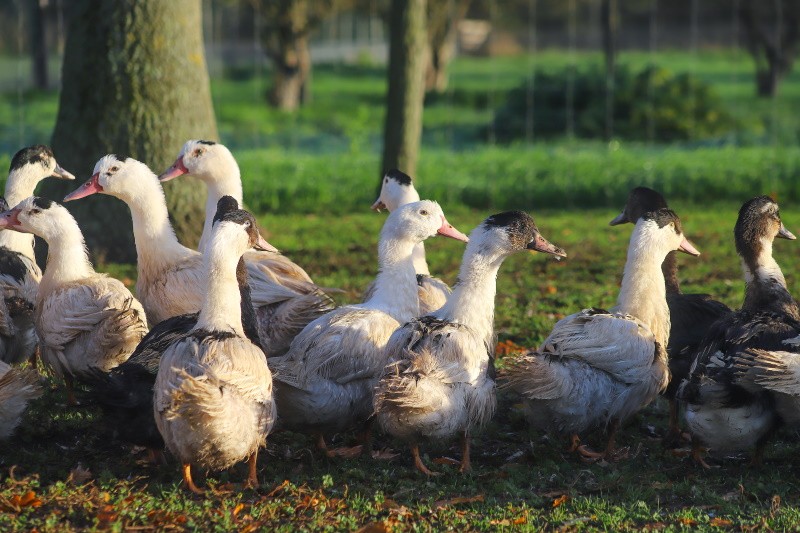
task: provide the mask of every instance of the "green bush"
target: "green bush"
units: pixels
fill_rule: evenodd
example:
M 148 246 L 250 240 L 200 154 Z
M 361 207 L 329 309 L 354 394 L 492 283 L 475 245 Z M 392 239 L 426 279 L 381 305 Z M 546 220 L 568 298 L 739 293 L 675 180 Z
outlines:
M 616 70 L 613 99 L 613 136 L 618 138 L 663 141 L 699 140 L 721 136 L 736 129 L 738 124 L 709 85 L 689 73 L 676 74 L 662 67 L 650 66 L 636 73 L 623 66 Z M 574 136 L 585 138 L 603 138 L 606 126 L 606 77 L 604 71 L 595 66 L 580 70 L 565 69 L 558 72 L 537 72 L 531 81 L 509 91 L 504 105 L 497 111 L 493 123 L 494 132 L 498 139 L 506 141 L 525 137 L 529 116 L 532 116 L 534 137 L 550 137 L 568 134 L 571 113 Z

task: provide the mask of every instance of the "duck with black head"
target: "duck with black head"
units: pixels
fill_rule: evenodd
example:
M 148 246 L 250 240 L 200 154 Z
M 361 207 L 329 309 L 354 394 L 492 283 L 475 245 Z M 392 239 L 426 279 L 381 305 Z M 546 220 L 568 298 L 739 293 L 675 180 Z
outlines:
M 256 467 L 259 447 L 263 446 L 275 420 L 276 413 L 272 389 L 272 376 L 262 349 L 246 337 L 243 325 L 241 295 L 237 269 L 244 252 L 251 248 L 270 249 L 270 245 L 260 236 L 254 217 L 246 211 L 234 210 L 217 217 L 213 225 L 212 236 L 203 258 L 206 288 L 197 322 L 187 335 L 172 342 L 161 357 L 154 389 L 153 410 L 157 426 L 168 448 L 182 463 L 184 481 L 192 492 L 202 492 L 192 480 L 191 469 L 192 464 L 213 470 L 226 469 L 243 460 L 248 460 L 249 472 L 246 485 L 254 487 L 258 484 Z
M 745 295 L 742 307 L 714 324 L 697 351 L 690 374 L 680 386 L 677 397 L 685 404 L 685 418 L 692 437 L 694 459 L 705 468 L 709 467 L 701 455 L 704 446 L 715 452 L 731 452 L 755 449 L 753 463 L 760 463 L 765 445 L 782 420 L 775 408 L 775 398 L 767 386 L 754 379 L 762 370 L 754 369 L 755 374 L 740 375 L 745 367 L 770 366 L 768 357 L 761 358 L 765 353 L 751 349 L 770 351 L 787 349 L 786 341 L 796 337 L 800 331 L 800 307 L 788 291 L 782 271 L 773 256 L 773 242 L 775 238 L 794 240 L 795 236 L 785 228 L 781 220 L 778 203 L 766 196 L 759 196 L 748 201 L 741 207 L 734 231 L 736 249 L 741 261 L 745 282 Z
M 578 451 L 585 460 L 621 458 L 615 447 L 615 435 L 621 424 L 652 401 L 668 385 L 669 375 L 667 347 L 670 329 L 670 317 L 661 265 L 669 252 L 679 250 L 695 256 L 700 254 L 684 236 L 680 220 L 672 210 L 662 208 L 638 218 L 631 237 L 617 305 L 608 311 L 596 308 L 586 309 L 560 320 L 540 347 L 511 361 L 505 373 L 506 386 L 521 395 L 527 420 L 533 428 L 572 437 L 572 451 Z M 596 452 L 579 445 L 581 435 L 606 427 L 609 432 L 605 451 Z
M 14 232 L 0 232 L 0 288 L 2 295 L 0 302 L 0 360 L 13 364 L 29 360 L 35 352 L 37 341 L 33 319 L 33 313 L 38 287 L 42 274 L 35 260 L 33 235 Z M 57 163 L 51 148 L 45 145 L 34 145 L 19 150 L 12 158 L 5 188 L 5 198 L 0 198 L 0 210 L 4 211 L 33 195 L 38 183 L 49 177 L 73 181 L 74 177 Z
M 680 440 L 682 433 L 679 422 L 678 403 L 675 399 L 675 393 L 682 380 L 688 376 L 694 353 L 705 335 L 715 321 L 731 312 L 730 308 L 706 294 L 684 294 L 681 290 L 677 268 L 677 251 L 670 251 L 661 266 L 665 281 L 667 302 L 670 314 L 670 331 L 667 349 L 669 357 L 670 383 L 662 394 L 668 399 L 670 407 L 669 422 L 669 431 L 665 442 L 673 444 Z M 668 207 L 663 196 L 655 190 L 645 187 L 636 187 L 630 191 L 627 202 L 622 212 L 609 223 L 612 226 L 627 223 L 635 224 L 645 213 Z
M 385 368 L 375 391 L 374 409 L 381 426 L 390 434 L 406 442 L 410 447 L 414 468 L 427 475 L 436 475 L 423 463 L 418 446 L 424 440 L 445 441 L 457 436 L 461 441 L 462 449 L 461 472 L 470 472 L 470 436 L 492 418 L 495 409 L 494 332 L 494 309 L 497 275 L 504 260 L 512 254 L 523 251 L 537 251 L 553 255 L 557 258 L 566 257 L 564 250 L 548 242 L 540 233 L 532 218 L 526 212 L 510 211 L 491 216 L 471 232 L 453 292 L 443 307 L 427 315 L 411 320 L 393 333 L 386 346 L 386 358 L 391 361 Z

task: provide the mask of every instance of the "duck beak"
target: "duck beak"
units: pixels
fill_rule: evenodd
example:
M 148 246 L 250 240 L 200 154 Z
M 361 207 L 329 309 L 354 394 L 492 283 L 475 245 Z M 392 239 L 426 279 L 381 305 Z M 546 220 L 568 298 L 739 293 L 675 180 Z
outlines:
M 686 253 L 693 256 L 699 256 L 700 252 L 684 237 L 684 238 L 679 247 L 678 250 L 679 251 Z
M 630 222 L 624 209 L 622 212 L 609 222 L 609 226 L 614 226 Z
M 258 239 L 254 246 L 256 250 L 272 252 L 279 253 L 279 250 L 266 241 L 259 233 Z
M 386 206 L 383 201 L 379 198 L 372 204 L 371 209 L 377 212 L 379 212 L 384 209 L 386 209 Z
M 176 159 L 173 165 L 158 177 L 159 181 L 164 182 L 168 181 L 185 174 L 189 174 L 189 170 L 185 166 L 183 162 L 183 157 L 181 156 Z
M 437 230 L 437 234 L 440 235 L 464 242 L 469 242 L 468 236 L 459 231 L 455 228 L 448 222 L 444 216 L 442 216 L 442 223 L 441 227 Z
M 66 202 L 79 199 L 96 193 L 103 192 L 103 188 L 99 183 L 99 173 L 96 173 L 80 187 L 66 196 L 63 201 Z
M 531 253 L 540 252 L 547 253 L 553 255 L 558 259 L 567 257 L 567 253 L 561 248 L 551 243 L 542 236 L 537 233 L 533 241 L 530 242 L 526 247 Z
M 14 229 L 19 226 L 20 223 L 18 217 L 20 211 L 16 208 L 14 208 L 1 213 L 0 214 L 0 229 Z
M 56 164 L 55 168 L 51 176 L 56 178 L 68 180 L 75 180 L 75 176 L 61 167 L 60 165 Z
M 787 229 L 785 227 L 781 222 L 781 225 L 778 233 L 776 236 L 780 238 L 791 240 L 795 240 L 796 236 Z

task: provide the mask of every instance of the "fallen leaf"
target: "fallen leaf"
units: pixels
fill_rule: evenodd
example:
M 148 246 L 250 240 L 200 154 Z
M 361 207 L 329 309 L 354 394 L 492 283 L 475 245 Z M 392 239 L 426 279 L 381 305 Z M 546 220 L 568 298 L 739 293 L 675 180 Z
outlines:
M 729 527 L 733 525 L 732 521 L 727 519 L 716 517 L 710 521 L 710 525 L 712 526 L 719 527 Z
M 118 516 L 118 514 L 112 505 L 104 505 L 97 513 L 96 517 L 100 526 L 106 527 L 112 522 L 116 520 Z
M 274 489 L 268 494 L 267 493 L 267 497 L 272 497 L 276 494 L 281 491 L 289 485 L 289 480 L 284 480 L 281 484 Z
M 483 494 L 480 494 L 475 496 L 469 497 L 458 497 L 447 500 L 440 500 L 434 503 L 433 508 L 438 509 L 453 505 L 459 504 L 479 502 L 483 502 L 485 498 Z
M 527 524 L 527 516 L 523 515 L 513 520 L 512 523 L 515 525 L 520 525 Z
M 568 501 L 569 497 L 568 495 L 564 494 L 553 500 L 552 505 L 553 508 L 556 508 L 562 505 Z
M 69 473 L 67 480 L 67 483 L 74 485 L 81 485 L 92 479 L 93 475 L 90 470 L 83 467 L 81 463 L 78 463 Z
M 235 507 L 232 511 L 232 516 L 235 518 L 244 508 L 244 504 L 240 503 L 235 506 Z
M 365 525 L 357 530 L 356 533 L 387 533 L 388 531 L 386 525 L 382 522 L 370 522 Z
M 683 525 L 689 526 L 693 526 L 697 524 L 698 523 L 696 520 L 688 518 L 681 518 L 677 521 Z
M 443 464 L 450 465 L 460 465 L 460 461 L 457 460 L 452 458 L 446 457 L 441 457 L 437 458 L 434 458 L 432 461 L 433 463 L 443 465 Z
M 775 514 L 780 510 L 781 504 L 781 497 L 778 495 L 773 495 L 772 499 L 771 497 L 771 502 L 770 515 L 774 517 Z
M 0 509 L 12 512 L 20 512 L 22 508 L 29 507 L 37 508 L 41 506 L 42 502 L 36 495 L 34 491 L 28 491 L 21 495 L 13 495 L 8 500 L 0 501 Z

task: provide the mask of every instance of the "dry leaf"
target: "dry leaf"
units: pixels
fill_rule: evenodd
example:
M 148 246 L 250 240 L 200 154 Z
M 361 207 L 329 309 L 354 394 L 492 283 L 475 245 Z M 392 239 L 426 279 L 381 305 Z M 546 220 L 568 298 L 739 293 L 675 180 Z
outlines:
M 568 501 L 569 497 L 568 495 L 564 494 L 553 500 L 552 505 L 553 508 L 556 508 L 562 505 Z
M 515 525 L 522 525 L 527 524 L 527 516 L 523 515 L 513 520 L 512 523 Z
M 117 519 L 118 515 L 112 505 L 104 505 L 98 512 L 96 517 L 100 526 L 108 526 L 109 524 Z
M 235 506 L 235 507 L 232 511 L 232 516 L 235 518 L 244 508 L 244 504 L 240 503 Z
M 688 526 L 693 526 L 697 524 L 697 521 L 693 519 L 687 518 L 681 518 L 677 521 L 683 525 Z
M 74 485 L 81 485 L 92 479 L 93 475 L 90 470 L 83 467 L 79 462 L 70 472 L 67 479 L 67 483 Z
M 29 507 L 39 508 L 42 504 L 42 502 L 36 495 L 34 491 L 28 491 L 21 495 L 14 495 L 6 501 L 0 501 L 0 509 L 12 512 L 20 512 L 22 508 Z
M 446 457 L 441 457 L 437 458 L 434 458 L 432 461 L 433 463 L 443 465 L 441 464 L 452 465 L 460 465 L 460 461 L 457 460 L 452 458 Z
M 719 527 L 729 527 L 733 525 L 732 521 L 727 519 L 716 517 L 710 521 L 710 525 L 712 526 Z
M 388 531 L 386 525 L 382 522 L 370 522 L 362 527 L 355 532 L 358 533 L 387 533 Z
M 441 500 L 434 503 L 433 508 L 438 509 L 453 505 L 459 504 L 479 502 L 483 502 L 485 498 L 483 494 L 480 494 L 475 496 L 469 497 L 458 497 L 447 500 Z

